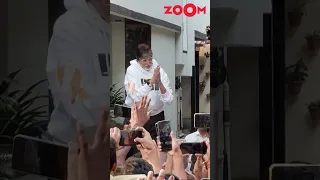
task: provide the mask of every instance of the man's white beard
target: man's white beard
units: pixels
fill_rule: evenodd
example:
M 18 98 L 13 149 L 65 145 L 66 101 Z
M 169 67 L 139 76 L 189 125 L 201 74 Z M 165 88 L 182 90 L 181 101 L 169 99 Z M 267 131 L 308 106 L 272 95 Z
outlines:
M 152 67 L 148 68 L 144 67 L 144 70 L 149 71 L 153 68 Z

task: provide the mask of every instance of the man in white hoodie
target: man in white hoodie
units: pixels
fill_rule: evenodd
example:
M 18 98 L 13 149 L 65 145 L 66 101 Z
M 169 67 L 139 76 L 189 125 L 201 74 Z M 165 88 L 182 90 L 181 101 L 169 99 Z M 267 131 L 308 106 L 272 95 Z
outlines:
M 66 143 L 76 140 L 76 121 L 78 121 L 83 125 L 86 132 L 87 139 L 90 143 L 93 139 L 97 123 L 109 104 L 109 77 L 110 35 L 109 31 L 110 1 L 104 0 L 64 0 L 64 4 L 67 10 L 67 12 L 60 16 L 54 26 L 53 34 L 49 45 L 46 70 L 50 89 L 53 97 L 54 107 L 48 127 L 48 131 L 54 140 Z
M 172 89 L 170 87 L 170 82 L 168 77 L 164 70 L 160 66 L 155 59 L 152 58 L 153 54 L 151 49 L 149 45 L 145 44 L 139 44 L 136 50 L 136 59 L 130 61 L 130 65 L 127 69 L 124 84 L 127 95 L 126 97 L 125 104 L 129 106 L 132 106 L 134 102 L 139 102 L 143 96 L 147 96 L 152 99 L 149 106 L 150 114 L 150 120 L 143 127 L 150 133 L 152 138 L 156 140 L 157 133 L 156 135 L 155 123 L 162 120 L 165 120 L 164 111 L 164 104 L 168 104 L 172 103 L 173 99 Z

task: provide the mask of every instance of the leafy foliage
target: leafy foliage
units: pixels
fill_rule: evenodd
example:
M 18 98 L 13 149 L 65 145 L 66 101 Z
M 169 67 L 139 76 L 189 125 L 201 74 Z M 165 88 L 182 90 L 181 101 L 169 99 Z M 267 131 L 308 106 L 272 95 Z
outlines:
M 216 47 L 211 49 L 214 51 L 210 53 L 212 57 L 210 65 L 210 76 L 211 76 L 210 80 L 210 84 L 211 88 L 216 88 L 218 87 L 226 81 L 227 75 L 227 69 L 224 62 L 224 48 L 222 47 Z
M 306 78 L 308 75 L 307 73 L 308 69 L 305 63 L 304 64 L 302 57 L 297 63 L 287 67 L 286 69 L 287 75 L 287 81 L 292 82 L 304 82 Z
M 25 90 L 21 90 L 17 89 L 9 92 L 9 88 L 12 83 L 17 83 L 15 77 L 22 71 L 20 69 L 16 71 L 9 74 L 2 82 L 0 86 L 0 138 L 4 138 L 9 139 L 13 137 L 18 134 L 25 134 L 31 136 L 38 136 L 43 130 L 42 126 L 46 126 L 48 122 L 48 117 L 47 112 L 44 108 L 48 107 L 48 104 L 41 105 L 34 107 L 35 103 L 39 100 L 49 98 L 46 95 L 34 94 L 33 90 L 39 85 L 47 81 L 45 79 L 41 80 L 32 85 Z
M 118 84 L 116 83 L 117 84 L 113 84 L 110 88 L 110 107 L 113 108 L 115 104 L 122 104 L 124 103 L 123 92 L 124 87 L 122 87 L 118 89 L 117 90 L 115 86 Z
M 320 108 L 320 100 L 318 100 L 313 102 L 312 102 L 308 105 L 308 109 L 311 110 Z

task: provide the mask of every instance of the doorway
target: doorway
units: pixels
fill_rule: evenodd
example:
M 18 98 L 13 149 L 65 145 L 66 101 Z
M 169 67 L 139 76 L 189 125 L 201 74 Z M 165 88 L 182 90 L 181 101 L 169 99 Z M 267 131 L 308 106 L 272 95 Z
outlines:
M 190 133 L 194 132 L 195 130 L 194 126 L 193 125 L 194 114 L 199 112 L 199 69 L 200 71 L 199 62 L 199 51 L 195 51 L 195 64 L 192 68 L 191 88 L 191 113 L 190 122 L 192 126 L 191 125 Z
M 134 59 L 136 59 L 136 48 L 138 44 L 145 43 L 149 45 L 151 48 L 151 25 L 127 19 L 125 21 L 125 69 L 130 66 L 130 61 Z

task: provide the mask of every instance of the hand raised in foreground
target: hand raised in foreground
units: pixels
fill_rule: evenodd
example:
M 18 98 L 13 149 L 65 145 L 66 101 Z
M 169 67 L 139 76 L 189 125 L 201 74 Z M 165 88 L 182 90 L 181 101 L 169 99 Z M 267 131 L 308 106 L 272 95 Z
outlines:
M 141 153 L 142 154 L 142 158 L 148 162 L 150 164 L 151 164 L 155 172 L 159 172 L 161 168 L 159 151 L 156 143 L 151 137 L 149 132 L 143 128 L 141 127 L 139 127 L 135 130 L 140 131 L 142 131 L 143 137 L 141 138 L 136 138 L 134 141 L 138 143 L 137 148 Z
M 149 106 L 151 99 L 149 98 L 148 100 L 147 96 L 143 96 L 138 106 L 135 101 L 131 110 L 131 114 L 130 125 L 132 128 L 141 126 L 142 127 L 147 123 L 150 118 L 150 112 L 152 111 L 148 111 Z
M 147 176 L 147 180 L 165 180 L 165 170 L 161 169 L 159 173 L 158 177 L 154 177 L 154 173 L 151 171 L 149 171 Z M 174 176 L 170 176 L 168 180 L 174 180 Z M 144 178 L 140 178 L 137 180 L 145 180 Z
M 109 168 L 110 170 L 109 149 L 109 144 L 110 138 L 107 132 L 107 123 L 109 116 L 109 110 L 104 112 L 104 113 L 98 125 L 98 126 L 92 146 L 85 142 L 84 134 L 84 130 L 81 124 L 77 123 L 77 135 L 78 143 L 72 143 L 74 142 L 69 143 L 68 162 L 68 180 L 105 180 L 109 178 L 110 176 Z

